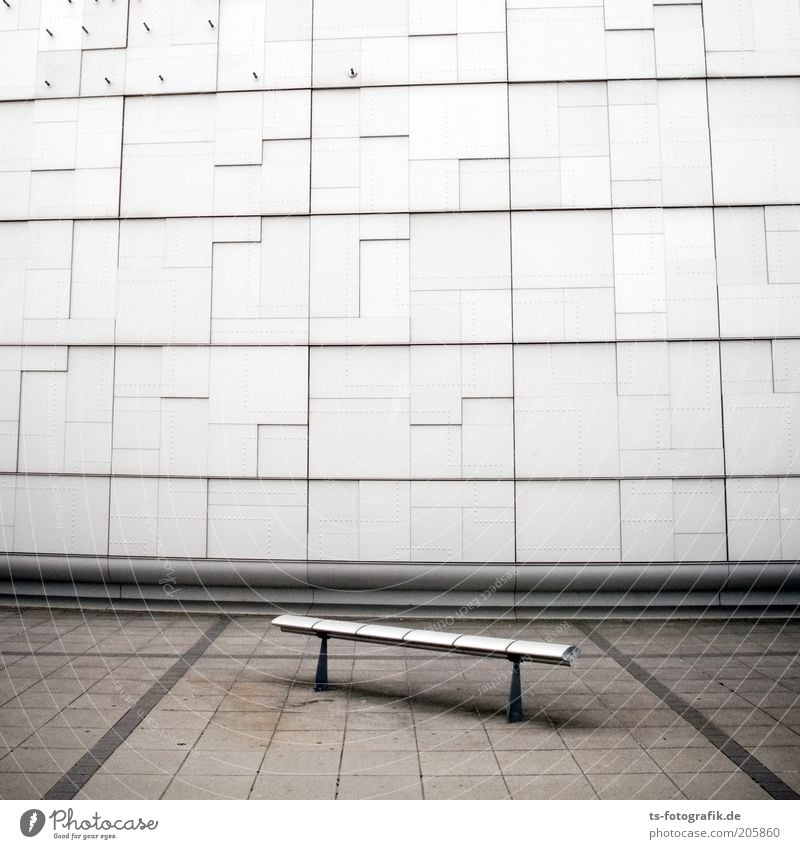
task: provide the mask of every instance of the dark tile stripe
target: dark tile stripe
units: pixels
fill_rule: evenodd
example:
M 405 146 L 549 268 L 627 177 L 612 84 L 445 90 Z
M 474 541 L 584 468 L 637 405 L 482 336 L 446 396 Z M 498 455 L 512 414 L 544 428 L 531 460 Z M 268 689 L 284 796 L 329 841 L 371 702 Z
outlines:
M 65 773 L 42 798 L 46 800 L 68 800 L 72 799 L 169 691 L 201 656 L 227 626 L 228 619 L 220 619 L 215 622 L 103 736 L 98 742 Z
M 619 650 L 596 630 L 587 625 L 575 623 L 582 632 L 626 671 L 690 724 L 723 754 L 760 786 L 774 799 L 800 799 L 800 795 L 784 782 L 767 767 L 715 724 L 628 656 Z

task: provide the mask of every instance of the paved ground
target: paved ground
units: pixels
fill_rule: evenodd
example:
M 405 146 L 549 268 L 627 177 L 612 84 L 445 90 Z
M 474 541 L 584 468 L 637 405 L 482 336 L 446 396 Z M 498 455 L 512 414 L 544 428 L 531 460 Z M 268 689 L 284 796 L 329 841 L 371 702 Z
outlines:
M 276 632 L 265 618 L 1 610 L 0 621 L 0 798 L 321 798 L 678 798 L 703 799 L 796 798 L 800 787 L 800 622 L 687 621 L 487 623 L 467 620 L 449 629 L 580 643 L 584 653 L 574 670 L 523 665 L 527 722 L 508 726 L 503 713 L 510 672 L 509 663 L 331 641 L 330 676 L 341 684 L 320 695 L 311 691 L 317 641 Z

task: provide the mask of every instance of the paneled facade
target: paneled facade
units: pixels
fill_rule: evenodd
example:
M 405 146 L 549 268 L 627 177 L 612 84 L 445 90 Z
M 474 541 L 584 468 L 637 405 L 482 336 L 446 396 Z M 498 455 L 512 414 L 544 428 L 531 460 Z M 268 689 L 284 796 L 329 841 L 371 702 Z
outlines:
M 800 557 L 800 14 L 796 0 L 399 0 L 18 0 L 0 8 L 0 550 L 22 553 L 313 561 L 588 563 L 790 560 Z

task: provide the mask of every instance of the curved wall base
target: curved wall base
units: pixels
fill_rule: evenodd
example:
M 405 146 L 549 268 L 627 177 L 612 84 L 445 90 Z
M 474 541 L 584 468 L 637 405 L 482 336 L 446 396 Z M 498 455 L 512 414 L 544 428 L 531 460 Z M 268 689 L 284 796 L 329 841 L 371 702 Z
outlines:
M 224 609 L 231 612 L 300 611 L 337 615 L 478 617 L 485 618 L 598 614 L 604 611 L 631 615 L 640 610 L 656 612 L 680 611 L 709 615 L 722 612 L 768 610 L 790 615 L 800 606 L 800 564 L 796 561 L 693 563 L 513 564 L 361 563 L 305 561 L 221 561 L 12 554 L 0 554 L 0 602 L 23 604 L 42 603 L 94 607 L 131 607 L 139 609 Z

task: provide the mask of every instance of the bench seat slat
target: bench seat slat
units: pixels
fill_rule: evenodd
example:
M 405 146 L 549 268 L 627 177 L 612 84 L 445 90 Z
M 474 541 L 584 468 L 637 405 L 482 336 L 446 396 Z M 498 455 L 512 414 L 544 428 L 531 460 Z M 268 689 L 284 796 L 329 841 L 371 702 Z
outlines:
M 343 638 L 351 638 L 355 637 L 358 631 L 363 627 L 363 623 L 349 622 L 322 619 L 315 622 L 312 627 L 314 632 L 319 633 L 323 633 Z
M 356 638 L 377 642 L 387 642 L 391 644 L 402 642 L 406 635 L 411 629 L 373 624 L 367 624 L 358 629 L 356 633 Z
M 438 648 L 444 650 L 451 649 L 455 641 L 462 635 L 451 633 L 420 630 L 411 630 L 403 637 L 403 642 L 410 647 L 416 647 L 428 649 L 434 649 Z
M 579 647 L 524 640 L 513 640 L 505 651 L 508 655 L 522 659 L 529 658 L 533 661 L 556 664 L 567 663 L 570 667 L 579 654 Z
M 318 618 L 289 614 L 284 614 L 273 619 L 271 624 L 279 627 L 283 631 L 291 633 L 298 633 L 309 634 L 313 633 L 313 626 L 318 622 L 323 621 Z
M 466 635 L 458 637 L 453 646 L 455 650 L 466 653 L 474 653 L 479 655 L 490 656 L 494 655 L 505 656 L 507 647 L 511 644 L 512 640 L 500 638 L 475 635 Z

